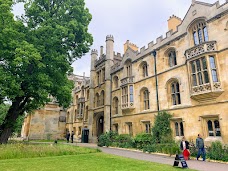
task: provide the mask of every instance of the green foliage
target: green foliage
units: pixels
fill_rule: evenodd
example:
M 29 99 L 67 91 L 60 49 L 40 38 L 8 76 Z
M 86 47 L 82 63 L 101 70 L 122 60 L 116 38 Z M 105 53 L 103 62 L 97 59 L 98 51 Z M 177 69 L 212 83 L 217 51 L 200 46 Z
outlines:
M 140 133 L 142 134 L 138 134 L 134 137 L 135 145 L 136 143 L 136 148 L 141 149 L 143 149 L 145 145 L 146 146 L 152 143 L 153 143 L 153 138 L 151 134 L 145 133 Z
M 72 155 L 77 155 L 81 154 L 94 153 L 98 152 L 96 149 L 86 148 L 74 146 L 64 145 L 56 144 L 58 145 L 42 144 L 38 144 L 34 145 L 30 144 L 17 143 L 15 144 L 0 145 L 0 160 L 5 159 L 13 159 L 18 158 L 16 159 L 23 158 L 42 157 L 53 156 Z
M 214 141 L 216 142 L 212 142 L 211 147 L 208 148 L 207 157 L 211 159 L 217 160 L 228 161 L 228 150 L 227 146 L 223 147 L 222 143 L 219 141 Z
M 123 148 L 133 148 L 134 144 L 133 139 L 129 134 L 119 134 L 121 135 L 117 136 L 116 140 L 117 142 L 117 146 Z
M 163 112 L 159 112 L 157 116 L 155 118 L 155 122 L 153 127 L 152 128 L 152 133 L 154 138 L 157 143 L 170 143 L 168 142 L 172 141 L 171 130 L 170 125 L 170 121 L 171 115 L 168 113 L 164 111 Z
M 98 139 L 98 146 L 102 146 L 100 147 L 104 146 L 108 146 L 106 147 L 110 146 L 113 142 L 115 142 L 116 139 L 118 135 L 116 132 L 110 131 L 111 132 L 107 132 L 101 135 L 100 136 Z
M 20 20 L 15 20 L 11 10 L 13 0 L 0 0 L 0 77 L 0 105 L 5 97 L 12 103 L 5 118 L 4 124 L 0 125 L 0 140 L 2 140 L 3 131 L 7 132 L 14 123 L 18 116 L 23 115 L 25 111 L 29 113 L 33 110 L 41 107 L 52 99 L 49 97 L 54 97 L 61 107 L 68 107 L 71 101 L 71 93 L 73 86 L 73 82 L 68 80 L 68 76 L 73 70 L 71 66 L 72 62 L 87 52 L 93 41 L 92 35 L 88 32 L 88 26 L 92 17 L 85 5 L 84 0 L 45 1 L 43 0 L 25 0 L 25 16 L 21 16 Z
M 9 109 L 10 105 L 8 105 L 3 103 L 1 104 L 0 105 L 0 126 L 2 124 L 6 116 L 7 112 Z

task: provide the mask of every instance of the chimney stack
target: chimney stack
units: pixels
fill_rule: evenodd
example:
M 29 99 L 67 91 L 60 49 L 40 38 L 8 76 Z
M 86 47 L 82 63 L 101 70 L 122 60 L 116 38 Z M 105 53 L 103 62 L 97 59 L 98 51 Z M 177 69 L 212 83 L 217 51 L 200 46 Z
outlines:
M 173 30 L 173 32 L 177 31 L 177 26 L 180 25 L 182 21 L 181 18 L 178 17 L 174 15 L 170 16 L 170 18 L 168 20 L 168 31 Z

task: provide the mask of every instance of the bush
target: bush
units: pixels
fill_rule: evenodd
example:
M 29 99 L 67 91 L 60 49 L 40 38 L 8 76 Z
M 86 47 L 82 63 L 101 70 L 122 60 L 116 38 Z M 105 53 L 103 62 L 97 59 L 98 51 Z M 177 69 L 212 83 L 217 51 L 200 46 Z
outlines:
M 119 135 L 115 132 L 112 131 L 108 132 L 107 132 L 101 135 L 100 136 L 98 139 L 98 146 L 107 146 L 107 147 L 112 145 L 113 142 L 115 142 L 118 136 Z
M 171 141 L 172 139 L 171 135 L 170 120 L 171 116 L 168 112 L 162 111 L 164 112 L 159 112 L 155 119 L 154 125 L 152 129 L 152 133 L 156 142 L 159 143 L 166 143 Z
M 223 149 L 223 146 L 221 142 L 219 141 L 215 141 L 217 142 L 212 142 L 211 147 L 208 148 L 207 156 L 211 159 L 217 160 L 228 161 L 228 150 L 226 146 Z
M 116 139 L 118 147 L 125 148 L 132 148 L 136 145 L 134 145 L 134 141 L 130 135 L 128 134 L 120 134 L 119 137 L 118 135 Z
M 142 134 L 137 134 L 134 139 L 135 145 L 137 149 L 143 149 L 144 147 L 149 145 L 153 143 L 153 138 L 151 134 L 145 133 L 140 133 Z

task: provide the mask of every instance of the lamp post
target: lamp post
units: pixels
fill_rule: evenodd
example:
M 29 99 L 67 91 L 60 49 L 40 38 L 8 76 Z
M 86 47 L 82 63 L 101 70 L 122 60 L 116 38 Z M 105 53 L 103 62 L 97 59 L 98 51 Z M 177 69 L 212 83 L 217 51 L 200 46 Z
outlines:
M 156 64 L 157 66 L 156 61 L 156 54 L 157 54 L 155 49 L 154 51 L 153 49 L 152 54 L 154 57 L 154 64 L 155 74 L 156 88 L 156 92 L 157 106 L 158 113 L 160 110 L 159 105 L 158 90 L 158 80 L 157 73 L 157 69 Z

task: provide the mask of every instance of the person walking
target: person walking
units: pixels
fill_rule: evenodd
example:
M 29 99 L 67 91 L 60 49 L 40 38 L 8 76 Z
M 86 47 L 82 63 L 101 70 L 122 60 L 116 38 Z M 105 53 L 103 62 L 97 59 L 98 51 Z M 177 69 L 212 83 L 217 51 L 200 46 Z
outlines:
M 185 160 L 188 160 L 190 155 L 189 146 L 189 142 L 185 140 L 185 137 L 183 137 L 181 142 L 180 143 L 180 149 L 182 150 L 182 154 L 183 154 Z
M 70 132 L 68 130 L 66 135 L 67 143 L 69 143 L 70 136 Z
M 199 133 L 198 136 L 196 140 L 196 148 L 198 149 L 197 160 L 198 160 L 201 155 L 203 159 L 204 162 L 205 160 L 206 154 L 204 146 L 204 141 Z
M 74 133 L 74 131 L 72 131 L 71 136 L 71 143 L 73 143 Z

